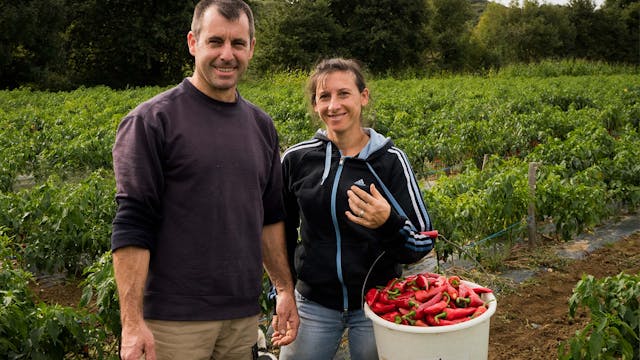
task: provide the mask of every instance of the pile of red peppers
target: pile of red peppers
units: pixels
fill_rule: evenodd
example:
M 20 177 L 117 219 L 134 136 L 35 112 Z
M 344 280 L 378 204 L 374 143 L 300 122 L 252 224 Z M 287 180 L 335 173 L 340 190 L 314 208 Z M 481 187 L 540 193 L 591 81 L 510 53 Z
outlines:
M 480 297 L 480 294 L 492 292 L 488 287 L 472 287 L 465 283 L 457 276 L 448 276 L 428 272 L 390 280 L 384 288 L 370 288 L 365 295 L 365 300 L 371 310 L 384 319 L 397 324 L 416 326 L 444 326 L 460 323 L 477 317 L 486 312 L 488 304 Z

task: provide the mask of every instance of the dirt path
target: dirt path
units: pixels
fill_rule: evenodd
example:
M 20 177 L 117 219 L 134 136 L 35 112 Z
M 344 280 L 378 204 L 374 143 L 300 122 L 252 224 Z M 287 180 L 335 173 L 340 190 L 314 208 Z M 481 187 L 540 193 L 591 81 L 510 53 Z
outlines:
M 599 278 L 616 275 L 621 272 L 634 273 L 640 272 L 640 231 L 622 239 L 593 251 L 581 259 L 568 261 L 562 266 L 537 274 L 529 280 L 516 287 L 513 293 L 499 294 L 497 311 L 491 319 L 489 355 L 489 360 L 548 360 L 557 359 L 557 345 L 574 335 L 575 331 L 583 328 L 590 319 L 583 313 L 572 322 L 568 317 L 568 300 L 576 283 L 580 280 L 583 274 L 589 274 Z

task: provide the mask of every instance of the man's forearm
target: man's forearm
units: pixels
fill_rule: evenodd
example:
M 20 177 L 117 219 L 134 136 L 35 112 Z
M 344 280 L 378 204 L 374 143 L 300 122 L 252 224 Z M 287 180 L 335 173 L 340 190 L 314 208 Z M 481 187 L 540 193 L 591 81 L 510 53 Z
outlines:
M 284 232 L 284 222 L 277 223 L 264 226 L 263 231 L 262 245 L 264 266 L 268 274 L 278 293 L 283 292 L 289 292 L 293 293 L 293 283 L 288 262 L 285 237 Z
M 143 321 L 143 311 L 142 309 L 144 288 L 147 277 L 149 264 L 150 254 L 149 250 L 140 247 L 128 246 L 116 250 L 113 254 L 114 273 L 118 291 L 120 306 L 122 326 L 133 325 Z

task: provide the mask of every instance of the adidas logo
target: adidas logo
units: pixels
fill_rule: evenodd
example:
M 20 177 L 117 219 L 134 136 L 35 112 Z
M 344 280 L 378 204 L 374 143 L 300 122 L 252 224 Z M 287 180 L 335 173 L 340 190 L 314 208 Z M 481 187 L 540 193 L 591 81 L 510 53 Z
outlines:
M 360 179 L 356 181 L 355 180 L 354 185 L 356 185 L 360 187 L 366 187 L 366 185 L 363 180 L 364 179 Z

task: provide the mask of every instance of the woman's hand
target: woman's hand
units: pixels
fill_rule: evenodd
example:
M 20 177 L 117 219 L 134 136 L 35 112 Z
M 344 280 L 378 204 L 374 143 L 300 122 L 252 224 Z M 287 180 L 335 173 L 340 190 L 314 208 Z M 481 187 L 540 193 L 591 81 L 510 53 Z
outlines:
M 348 219 L 358 224 L 371 229 L 375 229 L 381 226 L 386 222 L 390 215 L 391 207 L 387 201 L 377 189 L 374 184 L 370 184 L 370 194 L 355 185 L 351 186 L 350 190 L 347 191 L 349 206 L 351 210 L 345 212 Z

